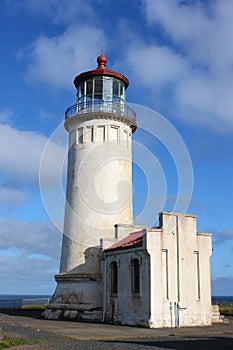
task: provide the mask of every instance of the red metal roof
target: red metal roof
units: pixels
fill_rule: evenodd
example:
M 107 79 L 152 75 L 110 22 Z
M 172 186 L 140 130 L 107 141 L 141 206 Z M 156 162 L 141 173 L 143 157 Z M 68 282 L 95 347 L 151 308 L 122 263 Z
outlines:
M 97 69 L 90 71 L 84 72 L 75 77 L 74 82 L 74 84 L 76 87 L 77 88 L 80 82 L 87 79 L 89 77 L 96 75 L 109 76 L 114 77 L 121 80 L 124 84 L 125 85 L 125 89 L 127 89 L 129 82 L 127 78 L 122 74 L 106 69 L 106 65 L 107 61 L 106 57 L 104 55 L 100 55 L 97 59 L 98 65 Z
M 132 233 L 131 234 L 118 242 L 109 247 L 105 249 L 105 253 L 106 252 L 114 250 L 117 250 L 142 246 L 143 240 L 143 238 L 144 232 L 142 231 L 138 232 Z

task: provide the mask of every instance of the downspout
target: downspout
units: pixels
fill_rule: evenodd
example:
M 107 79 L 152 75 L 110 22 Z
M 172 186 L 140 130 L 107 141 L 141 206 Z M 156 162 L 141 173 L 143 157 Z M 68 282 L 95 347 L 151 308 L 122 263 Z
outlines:
M 180 328 L 180 265 L 179 263 L 180 259 L 179 242 L 179 217 L 180 216 L 176 215 L 176 229 L 177 235 L 176 239 L 177 247 L 177 296 L 176 313 L 176 327 L 179 328 Z
M 105 251 L 103 256 L 104 260 L 104 268 L 103 285 L 103 307 L 102 322 L 104 322 L 105 321 L 106 311 L 107 296 L 106 295 L 106 288 L 107 280 L 106 282 L 107 276 L 107 269 L 106 258 Z
M 173 305 L 171 301 L 170 300 L 169 311 L 170 309 L 170 314 L 171 328 L 173 327 L 173 314 L 172 313 L 173 309 Z

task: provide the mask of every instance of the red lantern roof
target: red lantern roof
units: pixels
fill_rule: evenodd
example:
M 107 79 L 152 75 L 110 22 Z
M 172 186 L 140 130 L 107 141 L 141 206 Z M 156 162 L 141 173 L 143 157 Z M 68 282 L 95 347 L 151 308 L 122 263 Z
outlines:
M 127 78 L 122 74 L 106 69 L 107 58 L 103 55 L 99 55 L 97 59 L 98 66 L 97 69 L 90 71 L 84 72 L 75 77 L 74 82 L 75 87 L 77 88 L 81 81 L 86 80 L 90 77 L 95 76 L 108 76 L 113 77 L 120 80 L 124 83 L 125 87 L 126 90 L 128 88 L 129 82 Z

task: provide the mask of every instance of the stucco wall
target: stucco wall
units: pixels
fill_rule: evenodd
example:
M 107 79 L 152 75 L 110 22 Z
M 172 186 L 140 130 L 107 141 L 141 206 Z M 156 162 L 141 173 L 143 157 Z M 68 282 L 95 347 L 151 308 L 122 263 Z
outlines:
M 194 215 L 171 213 L 162 213 L 161 221 L 163 226 L 159 229 L 149 230 L 147 234 L 147 249 L 151 259 L 151 312 L 150 327 L 163 327 L 186 326 L 211 325 L 211 297 L 210 274 L 211 238 L 211 234 L 197 234 L 196 227 L 196 218 Z M 168 255 L 165 263 L 164 255 Z M 162 266 L 166 264 L 166 267 Z
M 151 328 L 164 327 L 202 326 L 211 324 L 211 296 L 210 273 L 210 259 L 212 251 L 211 234 L 197 233 L 196 226 L 196 216 L 187 214 L 173 213 L 162 213 L 160 219 L 160 227 L 146 230 L 143 239 L 143 247 L 122 249 L 114 251 L 106 251 L 106 304 L 104 308 L 106 312 L 106 320 L 121 324 L 150 326 Z M 136 256 L 140 262 L 140 294 L 136 296 L 132 295 L 132 283 L 130 269 L 130 262 Z M 111 264 L 115 260 L 118 265 L 118 295 L 111 295 Z
M 88 120 L 86 115 L 84 120 L 80 118 L 76 120 L 66 121 L 66 128 L 68 129 L 70 137 L 69 142 L 69 148 L 66 203 L 63 242 L 60 269 L 61 273 L 70 271 L 77 266 L 84 263 L 84 252 L 86 248 L 99 246 L 100 239 L 115 237 L 114 224 L 119 223 L 132 225 L 133 221 L 132 210 L 132 162 L 131 139 L 132 131 L 130 126 L 118 120 L 96 113 L 95 118 Z
M 132 249 L 127 251 L 118 251 L 117 253 L 111 252 L 106 255 L 107 279 L 106 308 L 105 320 L 126 325 L 135 325 L 148 326 L 150 310 L 149 285 L 149 280 L 150 268 L 149 270 L 150 261 L 149 257 L 143 249 L 138 249 L 136 250 Z M 140 294 L 132 294 L 131 267 L 131 260 L 135 258 L 139 259 L 140 265 Z M 118 295 L 111 295 L 111 270 L 110 265 L 112 261 L 117 261 L 118 267 Z

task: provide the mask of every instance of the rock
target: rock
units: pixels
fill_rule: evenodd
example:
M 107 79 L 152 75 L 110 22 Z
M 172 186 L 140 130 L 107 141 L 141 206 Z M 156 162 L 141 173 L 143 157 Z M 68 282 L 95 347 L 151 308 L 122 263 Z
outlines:
M 75 310 L 71 310 L 70 313 L 69 317 L 72 319 L 76 318 L 78 314 L 79 313 Z
M 47 318 L 50 320 L 56 320 L 61 316 L 62 312 L 62 310 L 55 310 L 57 311 L 48 310 L 51 312 L 49 313 Z
M 70 310 L 66 310 L 64 313 L 64 318 L 69 318 L 70 314 Z

